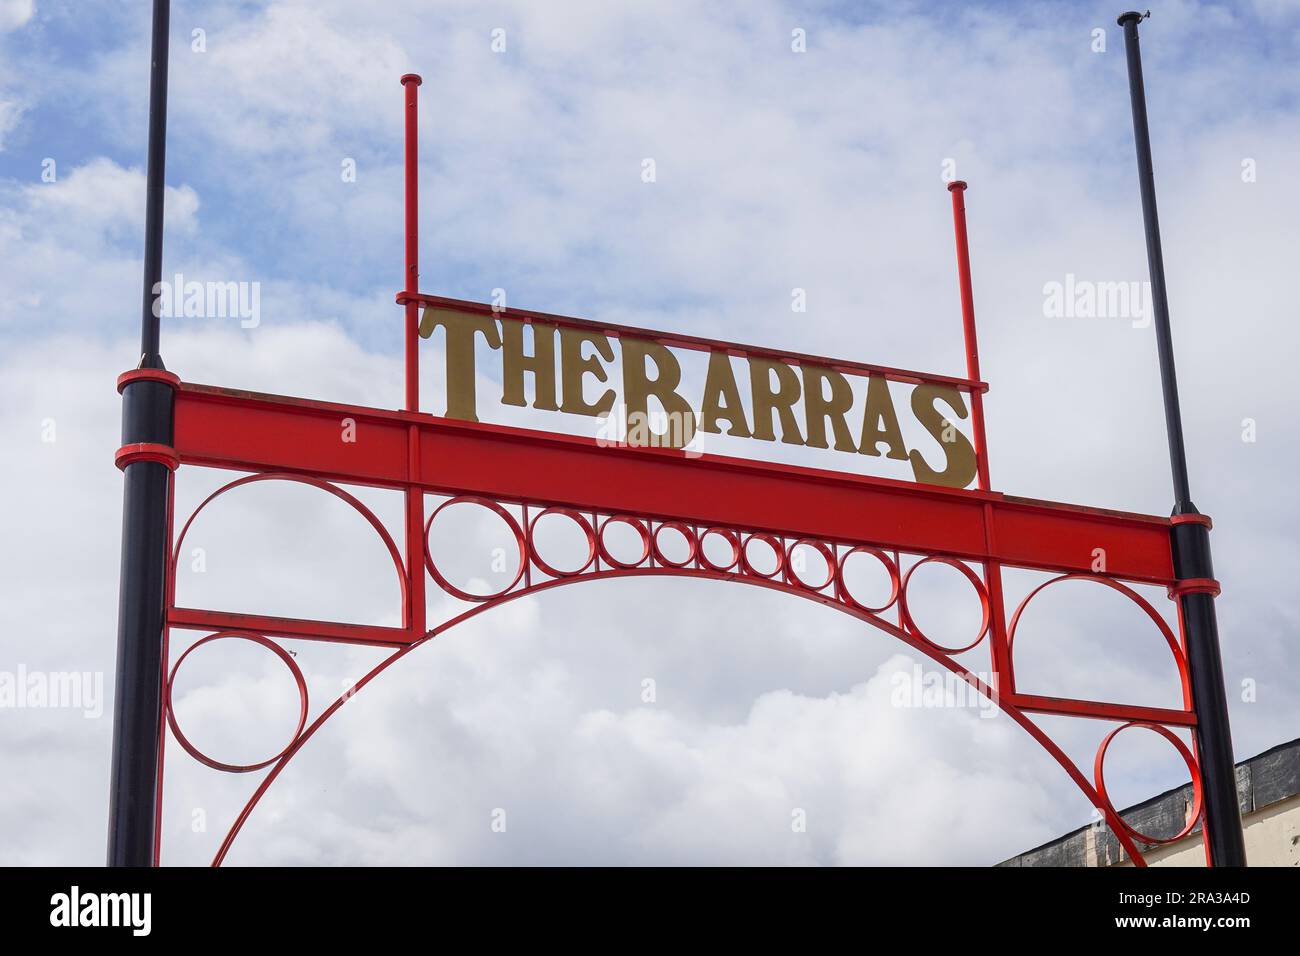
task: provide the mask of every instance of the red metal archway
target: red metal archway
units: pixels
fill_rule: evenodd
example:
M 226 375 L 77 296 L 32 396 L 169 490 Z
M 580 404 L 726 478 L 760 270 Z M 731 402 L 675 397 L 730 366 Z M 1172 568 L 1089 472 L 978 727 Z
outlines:
M 219 865 L 266 790 L 321 726 L 361 689 L 399 660 L 464 620 L 519 597 L 579 581 L 654 575 L 686 576 L 763 586 L 836 608 L 909 644 L 989 697 L 1052 755 L 1100 813 L 1134 863 L 1144 866 L 1143 847 L 1180 839 L 1204 821 L 1199 760 L 1173 731 L 1196 727 L 1181 613 L 1177 635 L 1130 584 L 1165 586 L 1171 598 L 1190 592 L 1218 593 L 1214 580 L 1177 578 L 1169 536 L 1176 521 L 1210 522 L 1199 515 L 1170 519 L 1012 497 L 990 489 L 980 377 L 967 246 L 963 183 L 951 184 L 968 374 L 954 378 L 430 296 L 418 291 L 416 109 L 417 77 L 407 77 L 406 86 L 406 289 L 396 297 L 405 312 L 406 408 L 393 411 L 190 384 L 161 369 L 141 368 L 120 376 L 119 390 L 139 381 L 163 382 L 174 392 L 174 446 L 134 442 L 118 451 L 118 466 L 141 460 L 162 462 L 173 470 L 199 465 L 244 473 L 206 498 L 177 532 L 170 514 L 165 627 L 211 632 L 166 667 L 163 703 L 166 724 L 182 749 L 209 767 L 230 773 L 266 772 L 224 838 L 212 863 Z M 594 439 L 434 416 L 419 410 L 417 329 L 421 307 L 577 329 L 687 349 L 834 368 L 842 373 L 954 388 L 970 397 L 978 487 L 957 489 L 664 448 L 608 446 Z M 389 551 L 400 586 L 403 624 L 392 627 L 281 617 L 176 605 L 175 561 L 195 516 L 229 489 L 273 479 L 307 484 L 334 494 L 364 517 Z M 1182 707 L 1166 708 L 1026 694 L 1016 689 L 1013 644 L 1022 611 L 1046 586 L 1072 579 L 1094 581 L 1136 602 L 1169 647 L 1182 685 Z M 253 765 L 225 764 L 201 752 L 185 736 L 171 707 L 172 680 L 187 655 L 200 644 L 227 638 L 251 640 L 276 652 L 295 678 L 302 701 L 297 729 L 280 753 Z M 1121 818 L 1107 795 L 1102 764 L 1117 733 L 1136 725 L 1166 738 L 1187 763 L 1196 799 L 1184 830 L 1168 838 L 1139 833 Z M 505 589 L 477 595 L 453 585 L 432 560 L 427 540 L 437 511 L 425 517 L 428 494 L 488 509 L 507 523 L 518 549 L 518 571 Z M 949 564 L 964 575 L 979 599 L 983 619 L 968 645 L 943 647 L 920 630 L 908 606 L 908 586 L 914 571 L 928 562 Z M 393 653 L 311 719 L 306 681 L 277 638 L 388 646 Z M 1097 719 L 1114 725 L 1098 745 L 1091 780 L 1030 717 L 1037 714 Z M 557 568 L 538 554 L 534 533 L 538 519 L 551 513 L 577 525 L 588 548 L 581 567 Z M 862 553 L 879 562 L 890 582 L 890 598 L 880 606 L 866 605 L 851 593 L 843 570 L 849 557 Z M 402 491 L 405 503 L 402 549 L 372 512 L 342 484 Z M 1007 616 L 1001 577 L 1004 566 L 1053 573 Z M 426 574 L 445 594 L 474 603 L 471 609 L 431 627 L 426 619 Z M 640 543 L 639 555 L 616 557 L 604 536 L 613 523 L 630 527 Z M 825 558 L 825 580 L 805 580 L 792 557 L 803 546 Z M 986 644 L 992 687 L 955 658 Z M 758 567 L 749 550 L 755 544 L 771 548 L 775 568 Z M 365 443 L 340 443 L 339 424 L 350 419 Z M 159 859 L 162 774 L 160 759 L 154 855 Z M 684 557 L 663 547 L 665 535 L 684 543 Z M 721 541 L 726 559 L 708 556 L 707 540 Z M 1107 555 L 1104 574 L 1094 569 L 1098 548 Z

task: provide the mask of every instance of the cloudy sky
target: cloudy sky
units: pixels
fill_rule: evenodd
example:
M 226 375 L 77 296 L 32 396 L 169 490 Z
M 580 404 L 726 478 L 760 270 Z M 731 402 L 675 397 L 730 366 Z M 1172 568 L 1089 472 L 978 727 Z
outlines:
M 946 173 L 966 179 L 994 488 L 1014 494 L 1166 515 L 1171 503 L 1153 335 L 1141 315 L 1062 315 L 1049 304 L 1053 283 L 1142 282 L 1146 274 L 1118 6 L 1105 4 L 563 2 L 193 2 L 173 3 L 165 275 L 259 284 L 257 326 L 224 317 L 165 320 L 163 358 L 183 379 L 391 408 L 401 403 L 400 312 L 392 298 L 402 282 L 401 73 L 421 72 L 422 290 L 481 301 L 504 288 L 512 305 L 948 374 L 963 372 Z M 709 582 L 629 580 L 558 589 L 493 611 L 421 648 L 352 700 L 276 782 L 231 853 L 230 863 L 993 863 L 1092 820 L 1091 807 L 1058 766 L 1006 717 L 965 701 L 899 706 L 919 656 L 850 617 L 770 591 Z M 0 0 L 0 425 L 5 446 L 0 671 L 99 675 L 111 696 L 121 499 L 115 376 L 137 360 L 149 40 L 147 3 Z M 1225 665 L 1238 759 L 1300 735 L 1295 407 L 1300 326 L 1293 288 L 1300 119 L 1300 2 L 1158 3 L 1142 31 L 1174 329 L 1196 503 L 1212 517 Z M 179 574 L 182 603 L 394 624 L 396 591 L 381 548 L 349 510 L 308 490 L 262 486 L 234 492 L 190 531 L 204 558 Z M 100 863 L 104 850 L 112 700 L 0 710 L 0 863 Z M 1116 595 L 1067 586 L 1033 606 L 1016 647 L 1022 689 L 1165 705 L 1177 703 L 1170 658 L 1148 621 Z M 258 761 L 281 747 L 296 717 L 292 683 L 277 660 L 252 645 L 201 648 L 177 680 L 177 711 L 194 740 L 220 760 Z M 164 862 L 206 863 L 256 779 L 206 770 L 170 745 Z M 1184 782 L 1175 753 L 1149 734 L 1117 743 L 1107 776 L 1120 806 Z M 314 713 L 381 658 L 367 649 L 286 641 L 308 679 Z M 971 600 L 953 575 L 917 579 L 922 622 L 955 640 L 971 625 Z M 1086 769 L 1105 725 L 1046 717 L 1042 723 Z M 185 469 L 176 490 L 181 514 L 230 476 Z M 466 522 L 453 539 L 490 555 L 493 529 Z M 395 530 L 401 502 L 370 491 L 363 496 Z M 1009 603 L 1039 579 L 1009 571 Z M 431 593 L 432 621 L 460 609 Z M 806 290 L 807 311 L 791 311 L 792 289 Z M 175 632 L 173 654 L 202 635 Z M 983 647 L 962 660 L 986 671 Z

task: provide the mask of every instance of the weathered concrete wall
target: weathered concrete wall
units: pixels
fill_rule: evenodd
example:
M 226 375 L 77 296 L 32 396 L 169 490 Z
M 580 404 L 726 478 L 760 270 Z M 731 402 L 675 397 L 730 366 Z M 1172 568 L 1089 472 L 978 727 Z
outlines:
M 1249 864 L 1253 866 L 1300 866 L 1300 738 L 1275 747 L 1236 766 L 1237 785 Z M 1131 865 L 1111 830 L 1101 823 L 1079 829 L 998 865 L 1005 866 L 1119 866 Z M 1155 835 L 1175 833 L 1182 829 L 1192 808 L 1191 783 L 1122 811 L 1121 816 L 1138 831 Z M 1145 854 L 1148 864 L 1163 866 L 1204 866 L 1206 861 L 1199 827 L 1178 843 L 1150 848 Z
M 1300 794 L 1248 814 L 1243 817 L 1243 824 L 1248 863 L 1252 866 L 1277 866 L 1300 867 Z M 1147 862 L 1155 866 L 1205 866 L 1205 852 L 1199 834 L 1191 835 L 1178 843 L 1151 850 L 1146 854 Z M 1122 865 L 1132 865 L 1126 861 Z

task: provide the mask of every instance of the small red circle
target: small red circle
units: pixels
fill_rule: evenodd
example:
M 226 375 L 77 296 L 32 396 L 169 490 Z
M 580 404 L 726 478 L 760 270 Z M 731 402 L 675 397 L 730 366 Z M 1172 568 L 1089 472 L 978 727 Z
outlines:
M 1203 798 L 1203 786 L 1199 768 L 1192 754 L 1180 738 L 1167 728 L 1159 724 L 1137 721 L 1130 721 L 1112 730 L 1100 743 L 1094 762 L 1094 776 L 1098 794 L 1123 829 L 1132 837 L 1147 844 L 1158 845 L 1174 843 L 1190 834 L 1200 820 Z M 1117 735 L 1130 727 L 1139 727 L 1152 731 L 1170 742 L 1183 759 L 1189 771 L 1193 789 L 1193 806 L 1184 826 L 1176 835 L 1166 838 L 1155 838 L 1137 830 L 1120 817 L 1107 792 L 1104 779 L 1104 760 L 1110 744 Z
M 861 545 L 849 549 L 838 562 L 835 575 L 836 591 L 838 598 L 854 609 L 868 613 L 879 613 L 891 607 L 898 598 L 900 591 L 900 580 L 898 566 L 887 553 L 877 548 Z M 849 558 L 856 553 L 870 554 L 881 562 L 890 578 L 891 592 L 887 601 L 879 606 L 868 606 L 858 601 L 852 594 L 845 579 L 845 570 Z
M 651 537 L 652 552 L 656 561 L 668 567 L 680 569 L 688 566 L 693 562 L 698 552 L 698 540 L 693 530 L 688 526 L 680 522 L 664 521 L 656 526 Z M 688 546 L 688 554 L 682 561 L 673 561 L 664 554 L 659 542 L 659 534 L 666 529 L 675 530 L 685 538 Z
M 447 500 L 434 511 L 426 522 L 424 532 L 425 540 L 424 559 L 427 570 L 443 590 L 464 601 L 481 603 L 500 597 L 511 590 L 524 574 L 528 551 L 524 533 L 513 516 L 500 503 L 476 496 L 459 496 Z M 516 539 L 519 557 L 518 567 L 512 580 L 499 590 L 488 594 L 475 594 L 456 587 L 437 569 L 428 546 L 428 535 L 435 519 L 444 509 L 457 504 L 476 504 L 486 508 L 502 518 Z
M 236 631 L 223 631 L 208 635 L 192 644 L 177 660 L 169 673 L 165 690 L 165 701 L 168 724 L 173 734 L 184 750 L 201 763 L 214 769 L 235 773 L 245 773 L 262 769 L 278 761 L 287 754 L 297 741 L 305 726 L 309 707 L 308 691 L 303 674 L 291 655 L 282 647 L 264 636 Z M 208 643 L 225 638 L 246 640 L 264 647 L 276 654 L 290 671 L 296 683 L 300 698 L 300 714 L 297 726 L 288 743 L 278 752 L 269 758 L 260 762 L 245 765 L 224 763 L 210 758 L 191 743 L 181 730 L 174 713 L 173 698 L 174 680 L 181 665 L 194 650 Z
M 700 562 L 708 569 L 717 573 L 725 573 L 734 570 L 739 563 L 741 552 L 740 537 L 738 533 L 728 529 L 712 527 L 707 529 L 700 535 L 698 552 Z M 718 564 L 709 558 L 704 543 L 710 535 L 715 535 L 727 542 L 731 549 L 731 557 L 725 564 Z
M 573 509 L 558 507 L 548 507 L 540 512 L 533 518 L 528 527 L 527 540 L 534 564 L 547 575 L 558 578 L 572 577 L 582 573 L 594 562 L 598 548 L 597 537 L 590 523 L 583 514 Z M 576 523 L 585 536 L 588 548 L 588 554 L 580 567 L 570 570 L 564 570 L 553 567 L 541 558 L 535 540 L 535 533 L 538 522 L 543 518 L 552 514 L 566 517 Z
M 836 579 L 837 567 L 834 552 L 830 546 L 816 539 L 800 538 L 791 544 L 786 555 L 787 581 L 803 589 L 815 592 L 822 591 Z M 818 584 L 811 584 L 800 577 L 795 565 L 795 549 L 804 544 L 812 548 L 822 555 L 827 565 L 826 579 Z
M 751 576 L 769 579 L 775 578 L 785 570 L 785 550 L 779 540 L 771 534 L 755 532 L 748 535 L 741 546 L 740 561 L 741 569 L 743 573 Z M 766 543 L 772 549 L 776 564 L 772 571 L 765 573 L 754 567 L 749 558 L 748 551 L 749 545 L 756 540 Z
M 618 569 L 631 569 L 637 567 L 647 560 L 651 551 L 651 537 L 644 522 L 639 519 L 625 515 L 613 515 L 605 519 L 600 525 L 597 541 L 599 555 L 605 562 Z M 621 523 L 629 525 L 637 532 L 642 544 L 641 554 L 631 562 L 622 561 L 613 555 L 604 541 L 605 531 L 611 523 Z
M 899 597 L 900 611 L 905 625 L 905 629 L 935 649 L 950 654 L 964 653 L 978 645 L 990 628 L 992 617 L 991 608 L 987 592 L 982 581 L 968 566 L 959 560 L 943 556 L 933 555 L 922 559 L 912 566 L 903 577 Z M 914 572 L 924 565 L 932 562 L 954 567 L 965 576 L 975 589 L 981 603 L 982 613 L 982 622 L 976 637 L 970 644 L 955 648 L 946 647 L 937 643 L 924 634 L 916 624 L 909 610 L 907 599 L 908 586 Z

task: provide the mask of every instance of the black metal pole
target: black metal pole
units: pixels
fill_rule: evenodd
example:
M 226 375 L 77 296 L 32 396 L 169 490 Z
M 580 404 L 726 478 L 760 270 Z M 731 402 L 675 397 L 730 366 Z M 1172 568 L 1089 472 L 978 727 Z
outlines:
M 156 796 L 162 709 L 161 701 L 170 468 L 158 460 L 133 460 L 124 466 L 124 497 L 107 864 L 111 866 L 150 866 L 154 859 Z M 160 316 L 154 312 L 157 284 L 161 281 L 169 23 L 169 0 L 153 0 L 143 305 L 139 369 L 164 369 L 159 350 Z M 173 385 L 161 378 L 139 378 L 123 386 L 123 445 L 144 444 L 171 447 L 173 439 Z
M 1178 595 L 1186 639 L 1193 704 L 1197 715 L 1195 737 L 1202 776 L 1210 861 L 1213 866 L 1246 866 L 1246 859 L 1235 775 L 1235 767 L 1214 601 L 1213 572 L 1207 522 L 1201 517 L 1191 499 L 1172 344 L 1137 26 L 1145 15 L 1128 11 L 1117 19 L 1124 32 L 1153 309 L 1175 500 L 1171 543 L 1176 577 L 1181 581 L 1202 582 L 1204 590 L 1184 591 Z

